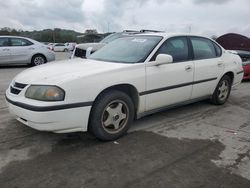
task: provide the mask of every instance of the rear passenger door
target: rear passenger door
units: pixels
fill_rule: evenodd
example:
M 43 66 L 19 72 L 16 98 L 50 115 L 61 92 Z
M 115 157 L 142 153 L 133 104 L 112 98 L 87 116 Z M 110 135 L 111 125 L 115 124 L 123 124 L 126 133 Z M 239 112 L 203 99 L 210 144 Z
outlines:
M 9 40 L 7 37 L 0 37 L 0 64 L 6 64 L 10 62 L 11 55 L 10 51 Z
M 217 80 L 223 72 L 224 70 L 224 65 L 221 56 L 222 51 L 220 47 L 211 40 L 207 39 L 208 38 L 196 37 L 189 37 L 193 50 L 194 58 L 193 56 L 194 62 L 194 82 L 192 94 L 192 99 L 198 98 L 200 97 L 204 97 L 212 94 L 216 86 L 218 81 Z

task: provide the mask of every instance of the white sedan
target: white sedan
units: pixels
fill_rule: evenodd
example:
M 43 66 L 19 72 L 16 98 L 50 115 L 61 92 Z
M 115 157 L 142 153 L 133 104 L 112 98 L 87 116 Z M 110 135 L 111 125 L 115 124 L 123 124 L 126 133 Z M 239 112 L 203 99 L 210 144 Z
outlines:
M 65 44 L 61 43 L 57 43 L 52 46 L 54 47 L 52 47 L 55 52 L 66 52 L 70 50 L 69 48 L 71 48 Z
M 15 36 L 0 36 L 0 65 L 3 64 L 30 64 L 34 66 L 36 65 L 40 65 L 50 61 L 54 61 L 55 59 L 55 53 L 47 46 L 37 41 L 27 38 Z
M 62 133 L 81 131 L 89 131 L 101 140 L 114 140 L 125 134 L 134 119 L 172 107 L 206 99 L 210 99 L 215 105 L 221 105 L 225 103 L 230 95 L 231 87 L 240 83 L 243 76 L 242 63 L 240 57 L 225 50 L 213 40 L 199 36 L 158 33 L 141 34 L 118 39 L 106 45 L 87 59 L 78 58 L 28 69 L 15 77 L 6 92 L 6 99 L 11 113 L 15 115 L 18 120 L 26 125 L 38 130 Z

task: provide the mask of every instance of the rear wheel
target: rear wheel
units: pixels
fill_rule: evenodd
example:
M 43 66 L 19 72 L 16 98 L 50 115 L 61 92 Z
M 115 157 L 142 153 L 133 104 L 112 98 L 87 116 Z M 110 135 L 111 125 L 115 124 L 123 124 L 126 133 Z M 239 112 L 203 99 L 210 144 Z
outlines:
M 126 133 L 130 126 L 134 118 L 134 106 L 132 101 L 130 97 L 126 94 L 120 91 L 114 90 L 109 91 L 105 92 L 99 96 L 94 104 L 91 112 L 90 119 L 89 129 L 94 136 L 101 140 L 107 141 L 116 139 L 122 136 Z
M 42 55 L 36 55 L 32 57 L 31 64 L 33 66 L 41 65 L 46 63 L 46 58 Z
M 230 94 L 231 90 L 232 81 L 230 77 L 228 75 L 224 75 L 221 79 L 216 88 L 212 96 L 211 101 L 213 104 L 220 105 L 224 104 L 227 100 Z

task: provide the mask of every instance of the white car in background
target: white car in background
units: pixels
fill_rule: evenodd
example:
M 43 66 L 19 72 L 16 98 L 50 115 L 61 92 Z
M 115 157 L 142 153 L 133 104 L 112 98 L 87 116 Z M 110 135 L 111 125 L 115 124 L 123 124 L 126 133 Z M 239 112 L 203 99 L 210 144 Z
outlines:
M 35 40 L 23 37 L 13 36 L 0 36 L 0 65 L 15 64 L 30 64 L 34 66 L 35 65 L 40 65 L 50 61 L 54 61 L 55 59 L 55 53 L 47 46 Z
M 26 125 L 39 130 L 60 133 L 83 131 L 89 131 L 102 140 L 114 140 L 125 134 L 134 119 L 166 109 L 206 99 L 217 105 L 221 105 L 225 103 L 230 95 L 231 87 L 240 83 L 243 76 L 242 62 L 239 56 L 228 52 L 211 39 L 200 36 L 159 33 L 149 33 L 130 36 L 118 39 L 108 44 L 93 54 L 87 59 L 78 58 L 32 68 L 21 73 L 14 78 L 6 92 L 6 99 L 11 113 L 15 115 L 18 120 Z
M 74 42 L 68 42 L 64 44 L 68 47 L 69 52 L 70 51 L 73 51 L 74 50 L 76 45 L 78 44 Z
M 53 46 L 53 51 L 58 52 L 66 52 L 70 50 L 69 48 L 70 47 L 65 44 L 61 43 L 55 43 Z

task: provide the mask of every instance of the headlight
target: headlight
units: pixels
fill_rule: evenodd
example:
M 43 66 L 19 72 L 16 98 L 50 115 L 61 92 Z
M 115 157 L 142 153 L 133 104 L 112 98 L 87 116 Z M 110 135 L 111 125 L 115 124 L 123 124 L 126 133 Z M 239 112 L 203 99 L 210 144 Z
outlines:
M 32 85 L 26 90 L 25 97 L 28 98 L 43 101 L 63 101 L 65 96 L 65 94 L 64 90 L 56 86 L 48 86 L 36 85 Z

